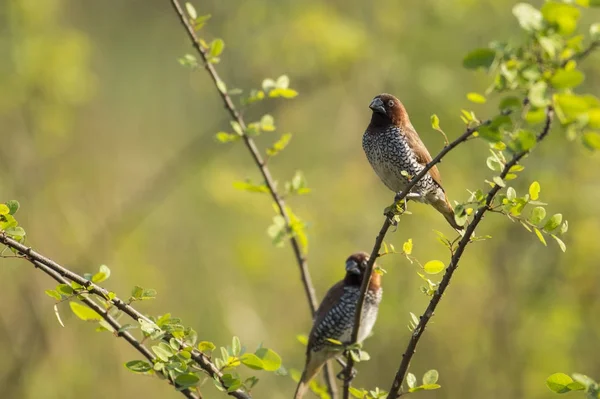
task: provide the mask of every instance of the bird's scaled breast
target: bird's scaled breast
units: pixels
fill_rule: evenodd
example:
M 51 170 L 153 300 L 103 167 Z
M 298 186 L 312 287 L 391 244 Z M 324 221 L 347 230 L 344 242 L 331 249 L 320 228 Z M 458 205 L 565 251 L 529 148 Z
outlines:
M 405 137 L 396 130 L 387 130 L 389 131 L 375 133 L 368 131 L 363 135 L 363 148 L 369 162 L 378 176 L 390 190 L 397 192 L 402 191 L 408 183 L 408 178 L 401 173 L 404 171 L 410 175 L 414 175 L 418 168 L 419 164 L 417 163 L 413 153 L 409 146 Z

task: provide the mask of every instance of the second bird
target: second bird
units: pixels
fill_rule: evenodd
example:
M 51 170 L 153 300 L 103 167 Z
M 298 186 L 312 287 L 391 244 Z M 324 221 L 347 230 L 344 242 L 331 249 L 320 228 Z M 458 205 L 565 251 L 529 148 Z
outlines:
M 372 111 L 372 118 L 363 136 L 363 148 L 369 162 L 379 177 L 388 188 L 397 193 L 403 191 L 409 182 L 409 178 L 417 175 L 433 159 L 411 123 L 407 112 L 402 103 L 394 95 L 384 93 L 377 96 L 372 100 L 369 106 Z M 413 188 L 407 198 L 431 205 L 442 214 L 454 229 L 461 230 L 464 228 L 457 224 L 454 217 L 454 211 L 442 186 L 440 173 L 437 167 L 433 166 L 429 171 Z
M 363 279 L 367 278 L 366 271 L 369 255 L 363 252 L 358 252 L 347 258 L 345 265 L 346 277 L 330 288 L 316 312 L 314 318 L 313 326 L 308 339 L 305 367 L 296 391 L 294 398 L 299 399 L 303 397 L 308 390 L 310 381 L 318 374 L 327 361 L 341 354 L 339 347 L 331 343 L 328 338 L 337 340 L 346 345 L 351 343 L 357 305 L 360 297 L 360 289 Z M 377 273 L 373 273 L 366 293 L 364 305 L 361 315 L 361 322 L 358 334 L 358 343 L 362 342 L 371 332 L 375 323 L 382 295 L 382 289 L 380 285 L 381 276 Z

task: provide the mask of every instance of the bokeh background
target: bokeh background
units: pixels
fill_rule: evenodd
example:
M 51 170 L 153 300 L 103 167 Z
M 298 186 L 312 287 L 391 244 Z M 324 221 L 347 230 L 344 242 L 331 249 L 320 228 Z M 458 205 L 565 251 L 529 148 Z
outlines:
M 198 331 L 200 338 L 226 346 L 235 334 L 252 350 L 261 342 L 279 352 L 287 368 L 302 368 L 304 349 L 295 337 L 310 329 L 309 312 L 290 247 L 274 248 L 265 232 L 274 214 L 268 197 L 234 190 L 233 181 L 259 177 L 244 146 L 218 144 L 213 134 L 229 128 L 228 117 L 207 74 L 179 66 L 177 58 L 192 50 L 168 0 L 103 1 L 41 0 L 1 0 L 0 5 L 0 189 L 2 200 L 18 199 L 22 205 L 18 218 L 28 232 L 28 242 L 41 252 L 81 273 L 95 271 L 103 262 L 113 270 L 107 287 L 126 297 L 135 284 L 158 289 L 158 299 L 139 306 L 153 316 L 170 312 Z M 485 90 L 490 77 L 462 69 L 462 57 L 471 49 L 498 39 L 519 40 L 521 32 L 510 10 L 516 1 L 492 0 L 328 1 L 194 1 L 199 12 L 214 15 L 203 32 L 206 38 L 222 37 L 227 45 L 218 69 L 229 87 L 258 88 L 263 78 L 288 74 L 300 95 L 294 100 L 268 101 L 245 112 L 250 121 L 269 111 L 275 117 L 279 132 L 295 133 L 289 148 L 269 164 L 280 183 L 302 169 L 313 192 L 290 200 L 295 211 L 309 223 L 309 265 L 319 297 L 343 275 L 344 260 L 351 252 L 371 249 L 392 194 L 377 179 L 361 151 L 361 135 L 371 115 L 367 105 L 374 95 L 385 90 L 401 97 L 430 152 L 437 153 L 444 141 L 430 127 L 430 114 L 437 113 L 450 139 L 463 131 L 458 111 L 466 106 L 483 116 L 495 112 L 495 101 L 476 106 L 467 102 L 465 92 Z M 419 376 L 432 367 L 440 371 L 442 390 L 418 394 L 424 398 L 551 398 L 544 379 L 554 371 L 581 372 L 600 377 L 598 354 L 600 299 L 598 176 L 600 158 L 555 129 L 543 147 L 525 161 L 526 168 L 514 185 L 520 194 L 537 179 L 550 212 L 562 212 L 570 225 L 564 255 L 552 241 L 547 249 L 532 235 L 500 215 L 488 215 L 480 230 L 494 239 L 471 245 L 414 358 L 411 370 Z M 127 344 L 72 317 L 67 306 L 61 306 L 65 329 L 55 319 L 52 300 L 42 292 L 56 284 L 26 263 L 0 259 L 0 396 L 4 398 L 157 398 L 180 397 L 165 383 L 129 373 L 122 363 L 139 357 Z M 389 388 L 407 340 L 409 312 L 421 313 L 429 299 L 419 292 L 418 268 L 399 256 L 383 257 L 385 294 L 375 334 L 365 345 L 373 360 L 360 366 L 356 386 Z M 468 189 L 483 188 L 491 172 L 485 167 L 486 143 L 473 141 L 451 153 L 440 166 L 450 199 L 466 200 Z M 445 248 L 436 241 L 434 229 L 453 234 L 442 217 L 431 208 L 413 204 L 412 213 L 387 240 L 399 247 L 408 238 L 414 239 L 414 254 L 422 261 L 448 258 Z M 290 378 L 259 373 L 256 398 L 290 398 L 296 385 Z M 600 57 L 597 53 L 586 62 L 585 92 L 600 90 Z M 273 142 L 277 135 L 267 134 L 257 140 L 262 149 Z M 600 11 L 588 10 L 582 25 L 599 19 Z M 224 397 L 208 384 L 204 398 Z

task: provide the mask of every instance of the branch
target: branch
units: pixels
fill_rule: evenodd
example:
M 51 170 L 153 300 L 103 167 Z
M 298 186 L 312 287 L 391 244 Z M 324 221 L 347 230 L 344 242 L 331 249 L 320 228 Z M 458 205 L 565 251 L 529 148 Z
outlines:
M 365 298 L 373 270 L 375 261 L 378 256 L 384 239 L 391 225 L 391 218 L 387 216 L 376 238 L 375 243 L 367 264 L 366 274 L 367 278 L 363 279 L 361 286 L 360 296 L 355 315 L 354 323 L 354 327 L 351 338 L 351 343 L 356 343 L 358 336 L 358 332 L 360 327 L 362 310 L 364 306 Z M 398 202 L 404 200 L 413 187 L 428 173 L 431 168 L 440 162 L 445 155 L 460 144 L 469 140 L 472 136 L 480 127 L 488 125 L 493 121 L 487 120 L 474 127 L 467 128 L 463 134 L 447 145 L 413 178 L 410 181 L 406 187 L 395 199 Z M 343 395 L 344 399 L 349 399 L 349 392 L 350 382 L 352 378 L 352 370 L 354 363 L 352 357 L 348 355 L 346 368 L 344 372 L 345 376 L 345 380 Z M 509 114 L 508 110 L 505 114 Z
M 67 280 L 75 282 L 83 287 L 91 294 L 96 295 L 109 302 L 136 321 L 143 320 L 148 322 L 154 324 L 151 320 L 121 299 L 117 297 L 110 299 L 109 292 L 105 289 L 77 274 L 69 270 L 50 259 L 34 251 L 30 248 L 7 236 L 3 233 L 0 233 L 0 243 L 14 249 L 20 253 L 22 257 L 47 274 L 56 280 L 62 283 L 68 283 Z M 223 385 L 222 373 L 219 370 L 204 353 L 196 349 L 191 352 L 192 359 L 212 378 L 216 379 Z M 118 332 L 120 327 L 116 321 L 103 309 L 94 302 L 87 298 L 83 298 L 82 301 L 102 317 Z M 146 353 L 142 353 L 145 357 L 152 361 L 154 357 L 141 343 L 137 342 L 133 336 L 126 331 L 116 336 L 121 336 L 139 351 L 143 348 L 152 358 L 147 358 Z M 238 389 L 227 394 L 239 399 L 251 399 L 250 395 L 243 391 Z M 196 398 L 196 396 L 189 396 L 189 398 Z
M 440 283 L 424 313 L 420 317 L 419 323 L 414 329 L 405 352 L 403 353 L 401 362 L 388 395 L 388 399 L 392 398 L 396 398 L 402 395 L 401 390 L 402 383 L 407 373 L 410 361 L 415 352 L 416 347 L 425 329 L 450 282 L 453 275 L 457 268 L 462 255 L 466 247 L 470 242 L 471 237 L 484 215 L 490 208 L 491 204 L 501 187 L 496 184 L 487 194 L 484 206 L 480 207 L 476 212 L 472 221 L 466 229 L 462 238 L 459 243 L 457 248 L 452 257 L 441 282 Z M 546 110 L 546 119 L 545 124 L 541 132 L 537 137 L 537 143 L 541 142 L 547 135 L 550 130 L 554 114 L 553 108 L 549 105 Z M 533 148 L 521 152 L 514 155 L 510 161 L 505 165 L 499 177 L 504 179 L 512 167 L 516 165 L 522 158 L 531 152 Z
M 156 357 L 129 332 L 121 330 L 122 326 L 104 309 L 96 303 L 87 297 L 79 297 L 79 299 L 104 319 L 114 330 L 113 334 L 124 339 L 135 349 L 153 364 Z M 69 284 L 69 281 L 51 268 L 40 262 L 32 259 L 28 259 L 35 267 L 41 270 L 48 275 L 61 284 Z M 189 399 L 199 399 L 196 395 L 188 389 L 184 389 L 180 392 Z M 175 382 L 170 378 L 166 380 L 173 386 L 176 387 Z
M 215 68 L 208 60 L 208 55 L 206 51 L 201 45 L 195 32 L 184 12 L 178 0 L 171 0 L 172 5 L 187 33 L 193 45 L 203 62 L 204 66 L 215 86 L 232 120 L 238 123 L 242 129 L 242 138 L 245 144 L 262 176 L 279 213 L 285 221 L 285 225 L 298 267 L 300 270 L 301 278 L 312 316 L 315 314 L 318 304 L 305 256 L 303 254 L 299 243 L 293 232 L 290 219 L 284 200 L 278 192 L 270 172 L 252 138 L 246 134 L 246 125 L 243 118 L 236 108 L 227 92 L 219 88 L 221 80 Z M 324 367 L 325 377 L 329 393 L 334 399 L 336 395 L 336 386 L 334 377 L 329 362 Z

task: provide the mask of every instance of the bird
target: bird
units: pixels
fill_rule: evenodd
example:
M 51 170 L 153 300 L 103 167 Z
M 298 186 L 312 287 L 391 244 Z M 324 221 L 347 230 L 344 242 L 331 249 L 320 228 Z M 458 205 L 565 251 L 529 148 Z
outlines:
M 370 164 L 378 176 L 388 188 L 398 194 L 404 190 L 412 177 L 416 176 L 433 159 L 411 123 L 409 116 L 403 104 L 394 95 L 383 93 L 374 97 L 369 106 L 372 111 L 371 120 L 363 135 L 362 143 L 363 149 Z M 464 229 L 455 220 L 453 208 L 443 188 L 440 173 L 437 166 L 433 166 L 428 172 L 412 189 L 406 198 L 431 205 L 442 214 L 451 226 L 458 231 Z
M 327 338 L 339 341 L 345 346 L 351 343 L 356 311 L 360 295 L 360 290 L 363 279 L 365 278 L 369 255 L 364 252 L 358 252 L 349 256 L 345 263 L 345 277 L 330 288 L 315 313 L 307 345 L 305 366 L 295 393 L 294 399 L 301 399 L 308 390 L 310 382 L 328 361 L 340 354 L 340 346 L 330 342 Z M 369 283 L 362 312 L 357 342 L 360 343 L 369 336 L 374 326 L 382 297 L 381 278 L 379 273 L 374 272 Z

